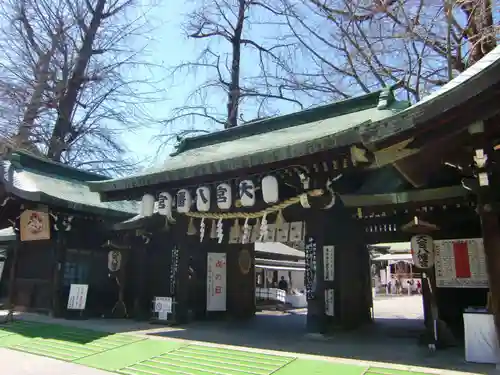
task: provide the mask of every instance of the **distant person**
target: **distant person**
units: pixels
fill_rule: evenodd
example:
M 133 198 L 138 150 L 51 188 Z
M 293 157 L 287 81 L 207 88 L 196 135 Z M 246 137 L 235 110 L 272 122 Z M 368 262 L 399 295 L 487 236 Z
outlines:
M 387 293 L 385 294 L 391 294 L 392 290 L 391 291 L 392 284 L 391 286 L 391 281 L 389 280 L 387 284 Z
M 417 288 L 417 293 L 420 294 L 421 294 L 421 291 L 422 285 L 420 280 L 417 280 L 416 286 Z
M 278 288 L 285 291 L 285 293 L 288 289 L 288 284 L 284 277 L 285 276 L 282 276 L 280 282 L 279 280 Z

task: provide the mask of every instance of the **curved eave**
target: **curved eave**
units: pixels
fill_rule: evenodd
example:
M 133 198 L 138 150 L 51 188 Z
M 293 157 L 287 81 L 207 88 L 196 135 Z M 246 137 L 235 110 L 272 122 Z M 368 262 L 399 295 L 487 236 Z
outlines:
M 385 145 L 395 143 L 391 140 L 406 132 L 409 138 L 413 132 L 423 125 L 437 126 L 430 122 L 444 113 L 453 112 L 472 99 L 480 101 L 482 96 L 491 95 L 491 89 L 500 82 L 500 46 L 498 46 L 481 60 L 433 93 L 409 108 L 381 121 L 375 121 L 360 127 L 360 135 L 364 144 L 372 150 L 380 149 L 380 143 Z M 478 113 L 477 116 L 485 116 L 485 113 Z

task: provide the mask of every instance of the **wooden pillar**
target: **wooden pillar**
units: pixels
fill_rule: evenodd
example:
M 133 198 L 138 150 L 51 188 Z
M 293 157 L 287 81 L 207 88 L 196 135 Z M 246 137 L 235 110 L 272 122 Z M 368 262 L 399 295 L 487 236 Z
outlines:
M 53 234 L 55 238 L 52 242 L 54 243 L 53 254 L 53 267 L 52 290 L 52 310 L 51 314 L 55 317 L 60 317 L 63 312 L 63 305 L 61 300 L 62 296 L 62 284 L 64 268 L 66 249 L 66 232 L 61 229 Z
M 18 254 L 21 242 L 18 234 L 17 238 L 14 242 L 12 249 L 12 255 L 11 253 L 12 259 L 10 265 L 9 281 L 8 296 L 8 310 L 9 308 L 8 314 L 5 321 L 13 320 L 13 314 L 15 309 L 16 279 L 16 275 L 18 258 Z
M 494 166 L 492 162 L 494 155 L 493 145 L 486 135 L 483 122 L 478 122 L 469 127 L 473 145 L 473 153 L 472 157 L 474 166 L 474 171 L 477 178 L 472 181 L 469 187 L 477 196 L 477 210 L 480 218 L 484 247 L 489 283 L 490 294 L 489 305 L 494 316 L 494 320 L 497 333 L 497 338 L 500 343 L 500 224 L 498 218 L 498 212 L 495 195 L 495 191 L 498 191 L 500 177 L 497 172 L 493 170 Z
M 315 286 L 313 294 L 308 301 L 308 311 L 307 324 L 309 332 L 325 333 L 334 327 L 349 329 L 358 327 L 371 321 L 370 309 L 372 305 L 371 283 L 369 263 L 369 253 L 364 240 L 364 233 L 361 227 L 343 204 L 339 198 L 330 210 L 318 209 L 312 209 L 307 214 L 305 244 L 307 253 L 307 246 L 315 246 Z M 333 258 L 329 263 L 333 265 L 333 275 L 325 265 L 327 258 Z M 333 307 L 327 299 L 329 293 L 333 293 Z
M 189 320 L 189 272 L 190 254 L 200 248 L 199 234 L 192 234 L 188 233 L 189 229 L 189 225 L 190 217 L 183 216 L 178 218 L 176 223 L 172 230 L 172 234 L 174 238 L 174 252 L 176 251 L 177 256 L 173 256 L 172 260 L 176 258 L 175 262 L 177 263 L 175 272 L 171 274 L 171 287 L 175 305 L 175 321 L 179 324 L 186 324 Z M 197 233 L 200 228 L 196 228 Z

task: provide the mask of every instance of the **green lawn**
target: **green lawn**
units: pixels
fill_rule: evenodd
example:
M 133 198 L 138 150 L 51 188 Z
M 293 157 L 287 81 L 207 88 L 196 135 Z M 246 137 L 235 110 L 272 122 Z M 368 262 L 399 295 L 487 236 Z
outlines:
M 337 375 L 427 375 L 422 373 L 374 367 L 367 368 L 363 366 L 342 364 L 328 361 L 299 359 L 293 356 L 270 355 L 246 350 L 238 350 L 212 346 L 197 345 L 173 340 L 153 339 L 124 334 L 113 334 L 65 326 L 27 322 L 28 321 L 17 321 L 0 326 L 0 347 L 2 347 L 66 361 L 127 375 L 171 375 L 175 374 L 208 375 Z

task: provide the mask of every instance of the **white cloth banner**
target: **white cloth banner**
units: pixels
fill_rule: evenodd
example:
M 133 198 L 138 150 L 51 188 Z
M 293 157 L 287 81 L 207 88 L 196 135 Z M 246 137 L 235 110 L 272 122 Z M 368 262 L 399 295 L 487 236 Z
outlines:
M 88 284 L 71 284 L 70 289 L 67 307 L 68 310 L 83 310 L 85 309 L 88 290 Z
M 226 311 L 227 285 L 227 276 L 226 253 L 208 253 L 207 258 L 207 311 Z

